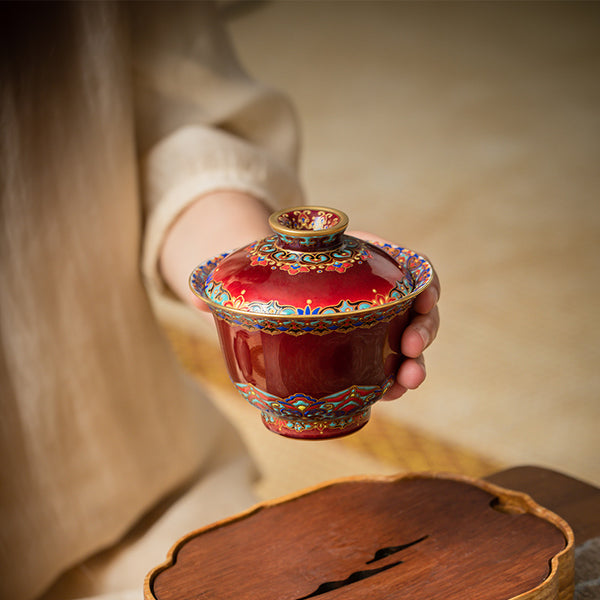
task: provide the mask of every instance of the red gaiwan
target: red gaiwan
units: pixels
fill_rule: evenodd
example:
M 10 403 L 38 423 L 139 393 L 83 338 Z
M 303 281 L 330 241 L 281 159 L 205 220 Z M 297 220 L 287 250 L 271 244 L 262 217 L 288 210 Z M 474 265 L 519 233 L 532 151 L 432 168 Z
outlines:
M 400 338 L 409 320 L 409 310 L 414 300 L 432 281 L 432 268 L 427 260 L 410 250 L 389 244 L 367 242 L 344 234 L 349 219 L 342 211 L 321 207 L 297 207 L 274 213 L 268 220 L 274 235 L 213 259 L 197 267 L 189 278 L 192 290 L 209 305 L 214 317 L 229 374 L 240 393 L 261 411 L 264 424 L 270 430 L 287 437 L 307 439 L 325 439 L 349 434 L 364 426 L 369 418 L 371 405 L 381 398 L 394 381 L 395 374 L 403 358 L 400 352 Z

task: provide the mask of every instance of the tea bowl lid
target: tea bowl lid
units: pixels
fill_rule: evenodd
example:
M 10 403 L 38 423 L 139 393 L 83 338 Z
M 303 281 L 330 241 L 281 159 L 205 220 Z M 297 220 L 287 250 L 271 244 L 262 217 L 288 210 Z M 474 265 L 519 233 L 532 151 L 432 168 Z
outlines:
M 213 308 L 255 315 L 309 317 L 361 312 L 406 302 L 422 292 L 432 280 L 432 268 L 428 261 L 411 250 L 385 243 L 367 242 L 344 233 L 349 219 L 343 212 L 336 209 L 314 206 L 304 206 L 282 210 L 270 216 L 269 222 L 273 235 L 207 261 L 195 269 L 190 278 L 190 285 L 193 291 Z

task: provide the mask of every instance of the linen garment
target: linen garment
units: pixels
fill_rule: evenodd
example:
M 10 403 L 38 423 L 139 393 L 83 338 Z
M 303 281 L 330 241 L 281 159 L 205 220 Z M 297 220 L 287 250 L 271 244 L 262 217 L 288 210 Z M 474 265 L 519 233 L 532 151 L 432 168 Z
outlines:
M 297 148 L 296 121 L 284 96 L 250 80 L 239 66 L 213 6 L 207 3 L 15 2 L 0 6 L 1 81 L 0 320 L 0 455 L 2 459 L 0 490 L 0 597 L 27 600 L 41 595 L 63 571 L 72 569 L 49 597 L 73 597 L 142 588 L 144 574 L 164 558 L 171 543 L 189 530 L 246 507 L 254 500 L 250 493 L 251 464 L 235 431 L 182 371 L 163 336 L 155 315 L 194 325 L 201 317 L 175 300 L 160 278 L 157 262 L 165 232 L 186 206 L 212 190 L 231 189 L 250 192 L 274 208 L 303 202 L 295 173 Z

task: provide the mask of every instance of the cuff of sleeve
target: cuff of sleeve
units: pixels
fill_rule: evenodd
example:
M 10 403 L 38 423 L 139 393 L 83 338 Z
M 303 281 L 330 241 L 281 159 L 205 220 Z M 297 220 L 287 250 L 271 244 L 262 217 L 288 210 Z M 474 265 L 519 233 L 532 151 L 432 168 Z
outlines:
M 178 324 L 183 319 L 189 319 L 192 311 L 175 298 L 162 279 L 158 267 L 160 254 L 165 236 L 170 226 L 187 207 L 201 196 L 218 190 L 235 190 L 250 194 L 275 209 L 303 204 L 303 194 L 295 172 L 275 159 L 265 151 L 225 132 L 201 126 L 188 126 L 175 132 L 155 146 L 144 160 L 142 167 L 143 192 L 147 214 L 143 244 L 142 271 L 151 300 L 160 318 Z

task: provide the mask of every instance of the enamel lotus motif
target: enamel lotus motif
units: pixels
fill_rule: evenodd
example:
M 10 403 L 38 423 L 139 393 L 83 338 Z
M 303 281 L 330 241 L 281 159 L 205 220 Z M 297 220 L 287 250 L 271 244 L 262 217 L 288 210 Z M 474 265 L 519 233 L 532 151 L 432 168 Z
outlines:
M 409 310 L 416 296 L 429 286 L 433 270 L 427 260 L 410 250 L 389 244 L 367 242 L 344 234 L 349 218 L 339 210 L 320 207 L 297 207 L 274 213 L 268 220 L 274 235 L 200 264 L 190 276 L 190 287 L 211 309 L 230 376 L 240 393 L 261 411 L 263 422 L 268 429 L 287 437 L 310 439 L 324 439 L 349 434 L 367 424 L 371 405 L 382 397 L 392 384 L 401 361 L 400 338 L 409 319 Z

